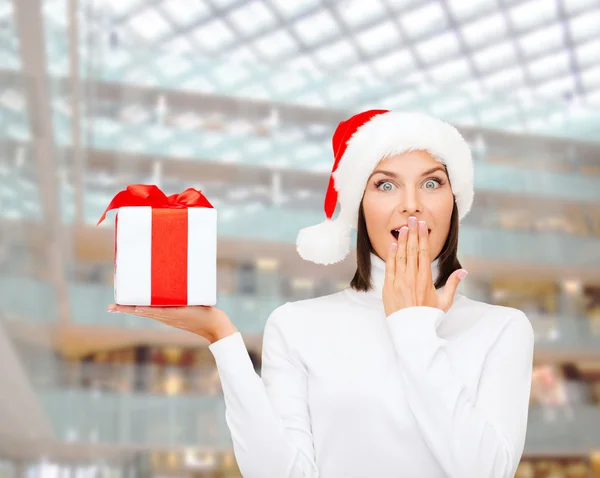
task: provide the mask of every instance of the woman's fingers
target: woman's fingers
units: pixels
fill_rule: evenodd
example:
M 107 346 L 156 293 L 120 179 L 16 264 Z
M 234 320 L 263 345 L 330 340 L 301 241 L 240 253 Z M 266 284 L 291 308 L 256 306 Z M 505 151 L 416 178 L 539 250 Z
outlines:
M 418 296 L 424 298 L 432 285 L 429 247 L 427 226 L 425 221 L 419 221 L 418 230 L 419 243 L 418 248 L 418 271 L 417 275 L 418 291 Z
M 414 282 L 417 276 L 418 263 L 417 265 L 418 257 L 419 241 L 417 225 L 417 221 L 415 217 L 411 216 L 408 221 L 409 225 L 409 229 L 408 236 L 406 253 L 407 257 L 406 262 L 406 272 L 408 276 Z
M 425 221 L 419 221 L 418 234 L 419 241 L 418 258 L 418 268 L 420 277 L 427 278 L 427 273 L 431 274 L 431 270 L 430 263 L 431 265 L 428 237 L 428 233 L 427 226 Z
M 386 259 L 386 280 L 391 284 L 393 284 L 395 276 L 395 268 L 396 254 L 398 243 L 392 242 L 388 249 L 388 253 Z
M 406 271 L 406 249 L 407 243 L 408 229 L 405 225 L 399 230 L 398 244 L 396 254 L 395 271 L 395 275 L 402 274 Z

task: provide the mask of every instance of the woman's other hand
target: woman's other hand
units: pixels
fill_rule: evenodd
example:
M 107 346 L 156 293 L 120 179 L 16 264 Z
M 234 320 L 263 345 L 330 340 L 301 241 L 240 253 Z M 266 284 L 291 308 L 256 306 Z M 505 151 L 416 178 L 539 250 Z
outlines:
M 233 324 L 227 315 L 221 310 L 217 308 L 209 306 L 154 307 L 144 306 L 128 306 L 112 304 L 108 308 L 108 312 L 120 312 L 147 318 L 161 322 L 169 326 L 194 333 L 203 337 L 213 343 L 220 339 L 233 334 L 237 332 L 237 328 Z

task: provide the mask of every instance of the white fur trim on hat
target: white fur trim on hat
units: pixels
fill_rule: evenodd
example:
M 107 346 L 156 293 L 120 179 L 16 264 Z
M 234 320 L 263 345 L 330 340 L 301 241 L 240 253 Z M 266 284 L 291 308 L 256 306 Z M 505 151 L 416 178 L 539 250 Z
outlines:
M 342 261 L 348 254 L 350 250 L 350 236 L 351 228 L 347 222 L 338 218 L 333 220 L 327 219 L 322 223 L 302 229 L 301 229 L 298 235 L 296 244 L 298 253 L 303 259 L 320 264 L 328 265 Z
M 438 119 L 419 113 L 386 112 L 374 116 L 355 131 L 347 142 L 347 148 L 336 169 L 332 174 L 341 209 L 338 217 L 300 231 L 297 241 L 297 249 L 300 256 L 307 260 L 320 264 L 331 264 L 342 260 L 349 254 L 349 237 L 351 228 L 356 228 L 360 204 L 369 176 L 381 160 L 387 157 L 415 150 L 426 150 L 438 161 L 446 165 L 453 193 L 455 197 L 460 221 L 464 218 L 471 208 L 474 196 L 473 181 L 474 172 L 471 152 L 469 146 L 457 130 L 453 126 Z

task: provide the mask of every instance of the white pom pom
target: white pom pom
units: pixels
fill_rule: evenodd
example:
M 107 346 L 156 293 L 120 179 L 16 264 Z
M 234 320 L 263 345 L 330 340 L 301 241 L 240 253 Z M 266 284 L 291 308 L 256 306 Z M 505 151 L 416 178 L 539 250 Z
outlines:
M 298 254 L 305 260 L 324 265 L 333 264 L 341 261 L 348 255 L 350 247 L 350 229 L 349 225 L 339 219 L 333 220 L 327 219 L 322 223 L 302 229 L 299 232 L 296 243 Z

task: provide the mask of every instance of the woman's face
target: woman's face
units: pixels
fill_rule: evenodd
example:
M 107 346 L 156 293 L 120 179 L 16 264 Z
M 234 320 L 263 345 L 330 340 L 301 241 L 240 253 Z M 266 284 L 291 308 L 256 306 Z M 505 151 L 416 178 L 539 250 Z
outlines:
M 378 163 L 367 183 L 362 202 L 368 235 L 376 254 L 382 259 L 386 259 L 390 244 L 397 241 L 397 233 L 393 232 L 408 224 L 409 216 L 415 216 L 417 221 L 424 220 L 429 230 L 430 257 L 433 261 L 441 251 L 449 232 L 454 199 L 448 177 L 444 169 L 444 165 L 433 158 L 428 152 L 419 150 L 404 153 L 384 159 Z

